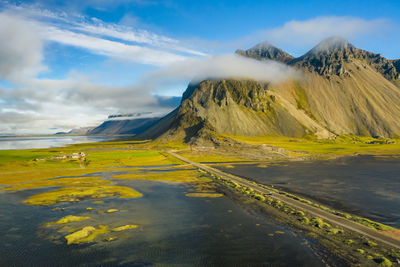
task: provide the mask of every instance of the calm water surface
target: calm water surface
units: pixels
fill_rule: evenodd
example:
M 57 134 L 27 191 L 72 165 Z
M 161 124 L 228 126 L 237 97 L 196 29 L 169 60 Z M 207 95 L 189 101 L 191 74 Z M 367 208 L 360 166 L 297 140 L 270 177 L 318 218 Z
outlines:
M 110 140 L 116 137 L 100 136 L 55 136 L 50 136 L 16 137 L 0 137 L 0 150 L 17 149 L 33 149 L 42 148 L 61 147 L 69 144 L 84 143 L 98 142 Z
M 94 204 L 90 201 L 61 205 L 65 210 L 51 211 L 51 207 L 42 207 L 28 206 L 20 203 L 30 195 L 36 194 L 44 190 L 28 190 L 11 193 L 0 192 L 0 234 L 2 238 L 0 249 L 0 266 L 113 266 L 117 265 L 138 266 L 162 265 L 205 266 L 324 266 L 323 261 L 316 254 L 304 238 L 279 225 L 268 217 L 249 214 L 226 197 L 211 199 L 186 197 L 184 193 L 189 191 L 187 186 L 138 180 L 132 181 L 118 181 L 119 185 L 129 186 L 143 193 L 143 197 L 135 199 L 107 199 L 101 204 Z M 52 228 L 41 228 L 42 223 L 56 220 L 69 214 L 89 216 L 93 219 L 73 223 L 77 227 L 104 224 L 114 227 L 126 224 L 138 224 L 140 228 L 123 232 L 116 241 L 96 243 L 67 246 L 62 235 Z M 106 214 L 97 213 L 100 210 L 104 210 L 117 207 L 121 212 Z M 88 206 L 97 208 L 92 211 L 85 211 Z M 283 231 L 283 234 L 278 234 L 274 231 Z
M 285 162 L 273 164 L 269 166 L 263 166 L 255 164 L 235 164 L 233 168 L 217 167 L 222 170 L 237 175 L 249 178 L 267 185 L 273 185 L 278 188 L 308 197 L 312 199 L 339 209 L 354 213 L 395 226 L 400 228 L 400 157 L 395 157 L 356 156 L 358 157 L 346 157 L 333 160 L 301 162 Z

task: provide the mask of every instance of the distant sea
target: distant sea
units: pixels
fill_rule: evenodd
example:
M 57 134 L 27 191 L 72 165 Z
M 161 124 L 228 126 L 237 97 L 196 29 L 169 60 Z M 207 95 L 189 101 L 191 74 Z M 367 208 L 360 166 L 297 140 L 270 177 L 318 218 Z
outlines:
M 71 144 L 84 143 L 98 142 L 110 140 L 117 138 L 112 136 L 55 136 L 37 136 L 15 137 L 0 137 L 0 150 L 21 149 L 32 149 L 43 148 L 60 147 Z

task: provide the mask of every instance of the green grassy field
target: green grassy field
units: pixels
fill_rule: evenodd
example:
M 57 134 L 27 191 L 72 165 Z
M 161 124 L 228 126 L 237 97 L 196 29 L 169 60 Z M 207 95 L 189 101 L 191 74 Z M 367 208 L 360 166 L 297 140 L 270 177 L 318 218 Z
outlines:
M 370 137 L 354 136 L 340 136 L 333 140 L 310 138 L 295 138 L 280 136 L 247 136 L 227 135 L 224 137 L 227 137 L 243 143 L 255 145 L 260 145 L 264 144 L 282 148 L 287 151 L 301 154 L 304 153 L 315 155 L 328 156 L 338 156 L 360 154 L 385 155 L 395 155 L 400 153 L 400 139 L 378 139 Z

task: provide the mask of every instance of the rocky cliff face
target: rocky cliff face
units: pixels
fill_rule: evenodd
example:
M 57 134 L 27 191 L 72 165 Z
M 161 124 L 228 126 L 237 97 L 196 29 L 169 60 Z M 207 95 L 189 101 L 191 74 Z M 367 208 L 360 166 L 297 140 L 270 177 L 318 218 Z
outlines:
M 354 61 L 362 61 L 363 65 L 359 67 L 365 68 L 368 65 L 374 68 L 378 72 L 382 74 L 385 78 L 391 81 L 395 81 L 400 78 L 398 69 L 396 69 L 394 62 L 383 57 L 379 54 L 372 53 L 355 47 L 342 38 L 338 37 L 333 37 L 324 40 L 319 44 L 303 56 L 288 62 L 290 65 L 305 69 L 311 72 L 315 72 L 328 78 L 334 75 L 345 77 L 351 75 L 350 71 L 345 68 L 345 63 L 350 63 Z
M 399 61 L 388 60 L 379 55 L 356 48 L 343 39 L 334 38 L 325 40 L 301 57 L 294 59 L 286 53 L 269 46 L 261 45 L 246 51 L 238 51 L 238 53 L 252 58 L 278 60 L 299 69 L 304 75 L 298 80 L 291 79 L 277 83 L 264 83 L 251 80 L 207 80 L 194 85 L 189 85 L 183 96 L 181 106 L 143 134 L 154 138 L 178 138 L 190 142 L 199 138 L 215 138 L 213 134 L 303 136 L 311 134 L 321 138 L 331 138 L 337 135 L 348 134 L 390 137 L 400 136 L 400 125 L 397 120 L 400 116 L 400 89 L 396 85 L 399 79 Z

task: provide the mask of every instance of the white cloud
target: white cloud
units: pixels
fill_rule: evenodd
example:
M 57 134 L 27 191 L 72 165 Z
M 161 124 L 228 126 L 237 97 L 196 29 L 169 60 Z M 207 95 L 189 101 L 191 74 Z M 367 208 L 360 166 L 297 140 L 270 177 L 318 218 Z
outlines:
M 43 57 L 42 54 L 42 41 L 36 34 L 36 25 L 28 22 L 19 17 L 12 16 L 5 13 L 0 13 L 0 79 L 9 80 L 13 81 L 23 77 L 33 77 L 45 68 L 41 63 Z
M 51 26 L 44 26 L 42 29 L 42 34 L 44 39 L 67 45 L 83 48 L 93 53 L 110 57 L 125 61 L 137 62 L 138 63 L 156 65 L 163 65 L 184 59 L 186 57 L 165 51 L 162 51 L 151 48 L 135 45 L 131 45 L 83 34 L 61 29 Z
M 200 51 L 188 48 L 178 40 L 144 30 L 111 23 L 106 23 L 98 19 L 94 18 L 89 19 L 79 14 L 67 14 L 64 12 L 56 12 L 44 9 L 41 9 L 34 5 L 22 5 L 18 6 L 10 5 L 6 8 L 8 13 L 17 15 L 23 17 L 35 24 L 41 26 L 39 29 L 45 39 L 49 41 L 58 42 L 65 45 L 69 45 L 86 49 L 93 53 L 139 63 L 159 65 L 168 64 L 176 60 L 180 60 L 184 58 L 185 54 L 189 55 L 204 56 L 205 54 Z
M 153 34 L 143 30 L 141 31 L 134 31 L 131 27 L 127 27 L 121 26 L 114 24 L 105 24 L 101 21 L 96 24 L 92 24 L 82 23 L 75 27 L 76 30 L 98 35 L 108 37 L 116 38 L 125 41 L 141 43 L 148 44 L 152 46 L 167 49 L 174 51 L 186 53 L 199 56 L 205 56 L 206 54 L 202 52 L 187 48 L 181 45 L 177 40 L 163 36 Z
M 79 127 L 99 123 L 112 113 L 139 112 L 150 110 L 155 113 L 164 114 L 174 108 L 166 99 L 160 97 L 143 87 L 131 86 L 111 86 L 95 83 L 85 76 L 71 74 L 66 79 L 60 80 L 38 78 L 38 74 L 46 68 L 42 65 L 43 55 L 43 44 L 50 41 L 82 48 L 94 53 L 117 59 L 156 65 L 163 65 L 182 60 L 185 57 L 178 54 L 143 46 L 128 44 L 68 30 L 58 25 L 20 16 L 14 13 L 4 12 L 0 14 L 0 76 L 0 80 L 11 82 L 11 88 L 0 88 L 0 132 L 29 133 L 46 133 L 55 125 L 67 127 Z M 47 17 L 53 17 L 52 13 L 45 12 Z
M 126 86 L 122 87 L 101 85 L 91 82 L 86 76 L 72 76 L 64 80 L 55 80 L 33 79 L 26 83 L 21 88 L 5 89 L 0 87 L 0 97 L 4 102 L 0 102 L 0 133 L 5 132 L 12 132 L 21 134 L 32 133 L 50 133 L 49 128 L 53 127 L 57 125 L 62 128 L 54 131 L 67 130 L 74 128 L 95 125 L 105 120 L 109 114 L 139 112 L 150 111 L 155 114 L 164 114 L 170 111 L 175 107 L 165 99 L 153 94 L 149 91 L 142 87 L 134 86 Z
M 212 56 L 203 58 L 194 58 L 171 64 L 153 72 L 144 78 L 144 84 L 150 84 L 150 87 L 157 87 L 157 85 L 163 84 L 174 83 L 184 81 L 200 81 L 205 79 L 236 78 L 249 78 L 260 81 L 277 82 L 292 77 L 299 77 L 300 74 L 294 69 L 286 65 L 273 61 L 260 61 L 233 54 L 233 55 Z
M 381 34 L 387 28 L 390 23 L 387 20 L 381 19 L 366 20 L 361 18 L 344 16 L 324 16 L 302 21 L 294 20 L 285 23 L 283 26 L 263 31 L 258 35 L 273 43 L 280 45 L 289 44 L 293 46 L 298 46 L 311 45 L 321 41 L 323 39 L 332 36 L 341 36 L 348 39 L 353 39 L 361 36 Z

